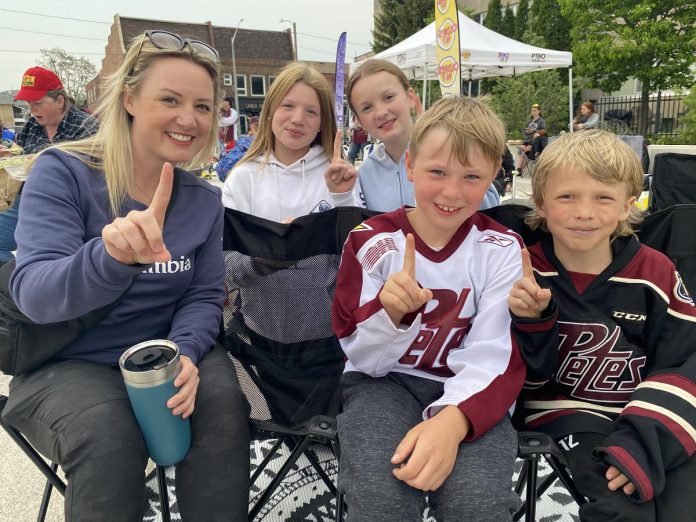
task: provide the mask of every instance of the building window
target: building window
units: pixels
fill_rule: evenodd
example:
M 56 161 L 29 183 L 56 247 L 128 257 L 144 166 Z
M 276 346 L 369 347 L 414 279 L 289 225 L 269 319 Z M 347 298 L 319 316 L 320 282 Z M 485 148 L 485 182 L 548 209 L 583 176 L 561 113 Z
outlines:
M 265 76 L 250 75 L 251 89 L 251 96 L 265 96 Z
M 270 89 L 271 84 L 272 85 L 276 78 L 276 76 L 269 76 L 269 80 L 268 85 Z
M 223 84 L 226 86 L 231 86 L 232 84 L 232 75 L 228 73 L 224 73 L 226 74 L 223 74 Z
M 237 75 L 237 91 L 238 95 L 246 96 L 247 92 L 246 77 L 245 75 Z

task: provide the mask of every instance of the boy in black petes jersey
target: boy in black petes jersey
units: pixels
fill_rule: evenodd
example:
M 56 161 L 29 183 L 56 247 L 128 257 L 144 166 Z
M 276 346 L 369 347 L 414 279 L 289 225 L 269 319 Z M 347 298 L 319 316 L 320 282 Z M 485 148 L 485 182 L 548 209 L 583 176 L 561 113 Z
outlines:
M 696 496 L 696 459 L 691 458 L 696 448 L 696 308 L 672 262 L 661 253 L 639 243 L 630 226 L 640 220 L 634 203 L 642 189 L 643 175 L 639 157 L 616 136 L 599 130 L 564 135 L 548 147 L 540 158 L 532 182 L 535 209 L 527 221 L 533 229 L 541 227 L 551 234 L 522 253 L 523 277 L 515 283 L 509 299 L 515 333 L 528 369 L 522 398 L 526 427 L 551 434 L 566 452 L 574 482 L 590 502 L 579 508 L 582 521 L 693 521 L 694 514 L 682 505 Z

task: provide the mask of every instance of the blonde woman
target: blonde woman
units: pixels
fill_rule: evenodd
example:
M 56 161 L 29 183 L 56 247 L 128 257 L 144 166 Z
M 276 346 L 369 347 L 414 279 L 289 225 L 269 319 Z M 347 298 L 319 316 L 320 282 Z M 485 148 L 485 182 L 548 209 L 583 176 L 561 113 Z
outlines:
M 117 366 L 118 357 L 131 345 L 150 339 L 167 338 L 179 345 L 183 367 L 175 382 L 178 392 L 166 402 L 172 414 L 192 419 L 192 448 L 176 470 L 176 493 L 183 520 L 241 520 L 247 517 L 249 464 L 247 409 L 233 367 L 223 350 L 215 346 L 224 300 L 222 246 L 221 242 L 223 214 L 219 190 L 176 166 L 198 163 L 210 156 L 217 135 L 218 53 L 204 42 L 192 41 L 164 31 L 149 31 L 135 39 L 122 65 L 109 80 L 99 112 L 102 121 L 99 133 L 88 139 L 47 149 L 36 159 L 26 183 L 17 233 L 17 265 L 10 282 L 12 295 L 19 308 L 36 323 L 47 323 L 78 317 L 114 301 L 129 287 L 126 296 L 103 321 L 38 369 L 13 379 L 3 418 L 23 432 L 38 449 L 64 469 L 68 482 L 65 505 L 65 520 L 143 520 L 147 453 Z

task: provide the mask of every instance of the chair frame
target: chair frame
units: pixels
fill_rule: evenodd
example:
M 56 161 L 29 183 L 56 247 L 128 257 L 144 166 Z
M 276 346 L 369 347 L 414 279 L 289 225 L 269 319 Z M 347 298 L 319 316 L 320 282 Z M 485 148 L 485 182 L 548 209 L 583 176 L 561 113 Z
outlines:
M 45 520 L 52 492 L 54 488 L 64 497 L 67 485 L 57 474 L 58 464 L 51 462 L 50 466 L 22 434 L 16 429 L 3 420 L 2 413 L 8 399 L 5 395 L 0 395 L 0 426 L 47 479 L 38 514 L 37 521 L 41 522 Z M 162 466 L 156 465 L 156 471 L 160 501 L 161 514 L 163 522 L 170 522 L 169 501 L 165 472 Z

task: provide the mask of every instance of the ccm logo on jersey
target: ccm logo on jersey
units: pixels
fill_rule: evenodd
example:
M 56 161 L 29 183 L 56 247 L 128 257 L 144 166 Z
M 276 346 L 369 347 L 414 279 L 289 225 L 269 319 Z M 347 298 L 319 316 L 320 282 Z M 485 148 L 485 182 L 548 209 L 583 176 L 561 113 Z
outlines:
M 643 322 L 647 320 L 647 315 L 643 314 L 638 314 L 615 310 L 612 314 L 614 318 L 625 319 L 631 321 L 639 321 Z
M 514 241 L 504 236 L 500 236 L 488 234 L 479 239 L 477 242 L 494 244 L 499 246 L 504 247 L 510 246 Z

